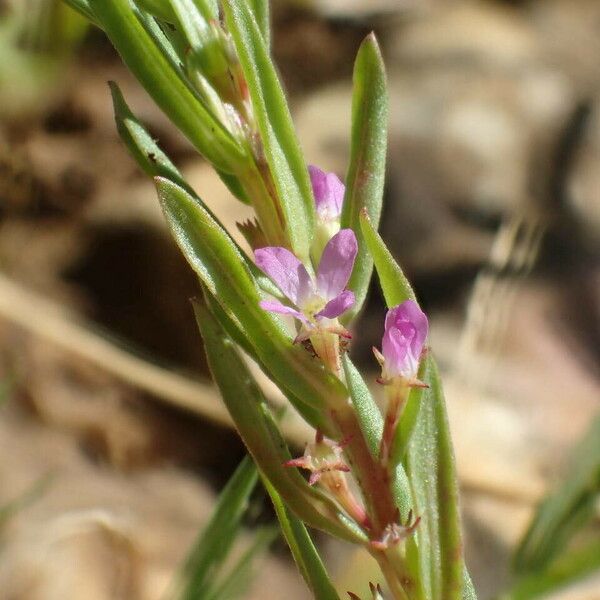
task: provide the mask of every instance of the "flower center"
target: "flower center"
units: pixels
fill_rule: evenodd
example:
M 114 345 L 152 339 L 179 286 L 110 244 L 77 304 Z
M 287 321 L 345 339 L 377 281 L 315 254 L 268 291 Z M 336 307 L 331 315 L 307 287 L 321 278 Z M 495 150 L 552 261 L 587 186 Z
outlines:
M 323 309 L 326 304 L 326 301 L 318 295 L 314 294 L 305 301 L 302 306 L 302 312 L 310 318 L 314 318 L 314 315 Z

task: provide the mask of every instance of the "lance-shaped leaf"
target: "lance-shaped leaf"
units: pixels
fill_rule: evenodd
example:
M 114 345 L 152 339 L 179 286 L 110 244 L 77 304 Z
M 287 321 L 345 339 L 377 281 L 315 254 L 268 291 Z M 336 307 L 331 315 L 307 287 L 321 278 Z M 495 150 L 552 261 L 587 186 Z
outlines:
M 460 600 L 463 596 L 465 570 L 462 547 L 460 516 L 454 458 L 443 393 L 436 366 L 432 356 L 428 354 L 424 359 L 425 365 L 424 381 L 430 386 L 422 394 L 416 424 L 411 425 L 412 435 L 405 452 L 404 467 L 410 483 L 414 513 L 422 518 L 416 532 L 416 543 L 407 543 L 407 560 L 420 574 L 418 579 L 422 588 L 422 596 L 428 600 Z M 387 307 L 394 306 L 409 298 L 414 300 L 414 293 L 404 274 L 371 224 L 367 216 L 363 212 L 360 221 L 365 240 L 372 254 Z
M 415 514 L 422 518 L 416 532 L 421 579 L 426 598 L 432 600 L 458 600 L 462 599 L 464 570 L 458 491 L 450 433 L 441 384 L 433 357 L 429 355 L 424 359 L 426 363 L 425 380 L 430 387 L 424 391 L 418 420 L 409 444 L 404 464 L 412 489 Z
M 340 600 L 338 595 L 331 581 L 321 558 L 304 524 L 291 513 L 286 507 L 280 496 L 272 485 L 265 479 L 264 484 L 272 500 L 280 525 L 282 532 L 300 572 L 316 600 Z
M 151 15 L 155 16 L 164 21 L 171 23 L 175 22 L 175 14 L 169 2 L 164 0 L 136 0 L 137 6 L 147 12 Z
M 270 19 L 269 0 L 249 0 L 250 7 L 254 15 L 255 20 L 262 34 L 267 49 L 269 49 L 270 43 Z
M 424 388 L 420 387 L 413 387 L 410 392 L 395 433 L 390 454 L 390 461 L 393 466 L 400 464 L 404 458 L 417 423 L 420 412 L 420 408 L 423 401 Z M 427 377 L 427 361 L 422 361 L 416 378 L 424 382 Z
M 175 69 L 140 22 L 128 0 L 90 0 L 90 7 L 125 63 L 163 111 L 205 157 L 219 169 L 232 174 L 248 160 L 244 149 L 208 110 L 188 84 Z
M 117 84 L 111 81 L 109 84 L 112 96 L 115 121 L 119 135 L 138 164 L 146 174 L 152 177 L 159 176 L 167 178 L 192 193 L 180 172 L 158 145 L 140 121 L 134 116 L 126 102 Z
M 197 301 L 194 306 L 197 321 L 202 335 L 211 372 L 240 435 L 263 475 L 271 482 L 284 499 L 287 505 L 303 520 L 310 525 L 342 538 L 355 542 L 361 539 L 357 534 L 357 530 L 346 525 L 347 519 L 332 500 L 308 484 L 296 469 L 283 466 L 291 457 L 285 442 L 276 428 L 265 398 L 232 342 L 203 302 Z
M 163 210 L 172 233 L 182 252 L 205 286 L 235 322 L 239 322 L 273 381 L 284 391 L 290 390 L 290 398 L 301 398 L 305 404 L 322 411 L 328 405 L 345 402 L 347 391 L 338 378 L 329 373 L 300 346 L 292 344 L 289 335 L 278 318 L 263 310 L 259 305 L 260 297 L 256 283 L 242 256 L 225 231 L 215 223 L 210 214 L 191 196 L 182 188 L 164 178 L 156 178 L 157 189 Z M 310 416 L 302 413 L 302 405 L 295 407 L 306 418 Z M 324 425 L 311 423 L 316 427 Z
M 568 543 L 575 532 L 592 519 L 600 493 L 600 417 L 597 417 L 586 435 L 573 452 L 567 477 L 557 490 L 543 501 L 538 509 L 532 522 L 516 552 L 514 563 L 515 571 L 520 574 L 543 569 Z
M 230 0 L 224 0 L 223 7 L 228 28 L 233 38 L 242 68 L 247 82 L 255 117 L 261 136 L 264 151 L 276 189 L 287 235 L 293 251 L 301 260 L 308 261 L 314 225 L 314 202 L 306 165 L 298 142 L 284 94 L 266 45 L 249 3 Z
M 183 188 L 208 212 L 217 227 L 221 227 L 225 231 L 218 219 L 207 207 L 185 180 L 180 172 L 170 159 L 161 149 L 138 118 L 132 113 L 116 83 L 109 82 L 111 90 L 116 125 L 121 138 L 140 167 L 149 175 L 153 177 L 163 177 Z M 279 296 L 280 292 L 270 279 L 251 261 L 237 244 L 230 238 L 231 243 L 235 244 L 238 252 L 243 258 L 260 288 L 271 295 Z
M 183 600 L 191 600 L 198 597 L 201 591 L 207 589 L 228 553 L 239 531 L 241 519 L 247 508 L 249 498 L 257 483 L 258 475 L 256 468 L 250 457 L 246 456 L 236 470 L 219 496 L 217 504 L 209 521 L 201 532 L 191 551 L 181 572 L 174 592 L 169 596 Z
M 346 179 L 346 189 L 341 220 L 341 227 L 352 228 L 357 234 L 359 250 L 348 288 L 354 291 L 356 302 L 344 318 L 346 322 L 351 321 L 361 309 L 366 297 L 372 273 L 373 261 L 364 240 L 359 223 L 360 213 L 365 208 L 376 231 L 378 226 L 381 212 L 385 175 L 387 141 L 388 101 L 385 68 L 379 47 L 375 36 L 372 32 L 363 42 L 358 52 L 354 67 L 353 82 L 351 149 L 350 163 Z
M 365 242 L 374 261 L 383 294 L 388 307 L 397 305 L 408 299 L 416 301 L 416 298 L 411 286 L 402 270 L 391 254 L 381 237 L 373 226 L 367 213 L 363 211 L 360 215 L 360 226 Z
M 347 354 L 343 354 L 342 361 L 347 387 L 363 434 L 373 457 L 377 458 L 379 454 L 379 448 L 383 430 L 383 418 L 379 409 L 369 389 L 358 370 L 354 365 Z

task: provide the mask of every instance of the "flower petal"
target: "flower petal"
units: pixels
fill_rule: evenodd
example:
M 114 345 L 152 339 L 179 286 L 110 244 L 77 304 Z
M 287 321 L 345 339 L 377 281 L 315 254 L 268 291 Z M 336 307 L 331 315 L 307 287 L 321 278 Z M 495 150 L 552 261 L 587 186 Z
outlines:
M 389 310 L 385 320 L 385 330 L 382 342 L 382 351 L 385 358 L 385 370 L 387 375 L 391 377 L 399 375 L 406 377 L 414 377 L 418 368 L 418 364 L 428 332 L 428 319 L 415 302 L 408 300 Z
M 346 290 L 328 302 L 324 308 L 315 315 L 315 317 L 324 317 L 332 319 L 337 317 L 353 306 L 355 299 L 354 293 L 350 290 Z
M 288 250 L 282 247 L 265 247 L 255 251 L 255 261 L 258 267 L 268 275 L 280 289 L 283 294 L 297 306 L 301 305 L 303 301 L 313 293 L 314 286 L 310 276 L 303 264 L 299 261 L 297 257 Z
M 308 322 L 308 320 L 303 313 L 291 307 L 286 306 L 278 301 L 275 300 L 271 301 L 265 301 L 260 301 L 259 306 L 265 310 L 271 312 L 281 314 L 291 315 L 300 320 L 304 322 Z
M 308 169 L 311 181 L 317 212 L 319 217 L 324 220 L 331 220 L 338 219 L 341 213 L 345 190 L 344 185 L 335 173 L 326 173 L 317 167 L 309 164 Z
M 339 295 L 344 289 L 351 275 L 358 248 L 356 237 L 352 229 L 343 229 L 331 238 L 324 249 L 318 269 L 317 276 L 317 289 L 320 296 L 328 301 Z

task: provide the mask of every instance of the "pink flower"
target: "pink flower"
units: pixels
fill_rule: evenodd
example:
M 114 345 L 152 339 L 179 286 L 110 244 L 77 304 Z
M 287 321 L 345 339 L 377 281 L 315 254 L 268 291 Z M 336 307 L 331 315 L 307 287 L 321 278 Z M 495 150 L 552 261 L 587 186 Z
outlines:
M 267 311 L 283 314 L 290 314 L 307 324 L 314 323 L 323 318 L 334 319 L 350 308 L 354 303 L 354 293 L 345 289 L 352 272 L 357 252 L 357 242 L 354 232 L 349 228 L 340 231 L 330 239 L 324 249 L 317 272 L 316 281 L 312 278 L 303 264 L 289 251 L 282 247 L 267 247 L 255 250 L 255 260 L 260 269 L 270 277 L 293 306 L 287 306 L 276 300 L 261 301 L 260 306 Z
M 389 310 L 386 316 L 384 334 L 382 340 L 382 352 L 379 358 L 383 360 L 383 380 L 390 380 L 396 377 L 412 380 L 416 377 L 422 352 L 428 332 L 428 320 L 415 301 L 407 300 L 401 304 Z
M 317 167 L 309 164 L 308 169 L 315 199 L 317 215 L 321 221 L 334 221 L 340 218 L 345 191 L 345 186 L 334 173 L 326 173 Z

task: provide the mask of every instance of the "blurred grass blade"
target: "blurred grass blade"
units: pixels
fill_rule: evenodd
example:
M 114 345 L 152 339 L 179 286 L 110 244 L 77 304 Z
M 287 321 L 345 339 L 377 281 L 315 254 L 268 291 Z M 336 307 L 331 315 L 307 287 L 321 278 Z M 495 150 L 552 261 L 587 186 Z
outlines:
M 163 210 L 174 237 L 188 261 L 209 291 L 233 320 L 240 323 L 247 338 L 252 344 L 260 361 L 268 370 L 273 381 L 284 391 L 289 390 L 291 398 L 301 398 L 305 404 L 320 410 L 329 402 L 344 402 L 348 393 L 344 386 L 335 376 L 330 374 L 299 345 L 294 345 L 279 319 L 260 308 L 259 303 L 261 298 L 255 281 L 239 250 L 222 228 L 216 225 L 210 214 L 191 196 L 182 188 L 164 178 L 156 178 L 157 189 Z M 297 408 L 306 418 L 310 416 L 302 413 L 302 405 Z M 320 428 L 324 423 L 312 424 Z
M 354 365 L 347 354 L 342 354 L 342 363 L 346 380 L 346 384 L 350 394 L 362 432 L 374 458 L 379 457 L 379 447 L 381 438 L 383 431 L 383 418 L 379 409 L 369 389 L 358 370 Z
M 573 451 L 567 476 L 558 489 L 541 503 L 530 526 L 516 552 L 514 560 L 514 569 L 519 574 L 541 570 L 565 547 L 574 533 L 592 518 L 600 492 L 600 416 L 598 416 L 583 439 Z
M 531 572 L 518 581 L 510 593 L 502 597 L 502 600 L 528 600 L 546 596 L 580 580 L 600 570 L 600 539 L 588 543 L 584 547 L 570 550 L 566 552 L 539 572 Z
M 418 406 L 413 406 L 405 424 L 412 432 L 407 448 L 401 448 L 405 441 L 395 440 L 397 455 L 405 453 L 404 467 L 411 486 L 414 514 L 422 518 L 416 530 L 416 543 L 407 544 L 408 561 L 419 569 L 423 597 L 429 600 L 460 600 L 463 596 L 465 569 L 463 557 L 458 493 L 453 452 L 444 399 L 438 372 L 433 357 L 429 353 L 423 360 L 424 380 L 429 386 L 423 393 Z M 368 247 L 372 254 L 387 307 L 395 306 L 408 298 L 415 299 L 414 293 L 405 276 L 365 214 L 360 217 L 361 227 Z
M 249 3 L 230 0 L 222 2 L 228 28 L 232 35 L 247 82 L 257 124 L 260 132 L 265 154 L 275 186 L 284 219 L 287 236 L 290 241 L 292 250 L 301 260 L 308 261 L 314 225 L 314 202 L 306 165 L 298 142 L 284 94 L 266 45 Z
M 384 62 L 375 36 L 372 32 L 362 43 L 358 52 L 354 67 L 353 84 L 351 150 L 349 169 L 346 178 L 346 189 L 340 226 L 351 228 L 356 232 L 359 244 L 359 250 L 352 275 L 348 287 L 355 292 L 356 302 L 345 317 L 346 322 L 352 320 L 361 309 L 366 297 L 372 273 L 373 260 L 365 244 L 359 221 L 361 209 L 365 208 L 376 231 L 380 220 L 385 176 L 387 141 L 388 103 L 387 86 Z
M 373 226 L 367 214 L 363 212 L 360 215 L 360 227 L 366 244 L 373 258 L 384 297 L 387 306 L 392 307 L 397 305 L 408 299 L 417 300 L 411 286 L 402 270 L 391 254 L 389 250 L 378 233 Z
M 197 300 L 194 305 L 196 317 L 204 343 L 210 369 L 214 380 L 243 440 L 262 473 L 276 488 L 287 504 L 299 517 L 312 526 L 348 540 L 356 541 L 357 537 L 354 531 L 348 528 L 335 503 L 318 490 L 309 486 L 297 469 L 284 467 L 284 463 L 291 459 L 287 445 L 277 429 L 264 396 L 232 342 L 203 302 Z
M 265 486 L 272 500 L 280 525 L 282 532 L 300 572 L 316 600 L 340 600 L 338 595 L 330 579 L 320 556 L 304 524 L 288 510 L 276 490 L 269 482 L 265 481 Z
M 257 24 L 263 37 L 267 50 L 270 48 L 270 19 L 269 0 L 249 0 L 250 6 Z
M 64 0 L 66 4 L 85 17 L 95 25 L 99 25 L 98 21 L 90 5 L 90 0 Z
M 163 111 L 188 138 L 197 149 L 204 156 L 220 170 L 231 173 L 248 160 L 244 150 L 207 109 L 184 79 L 183 80 L 140 22 L 128 0 L 90 0 L 90 6 L 113 44 L 125 63 Z
M 0 527 L 3 527 L 8 521 L 22 510 L 39 500 L 46 492 L 55 479 L 55 473 L 49 473 L 42 476 L 38 479 L 28 488 L 24 492 L 0 506 Z
M 172 597 L 178 600 L 195 600 L 201 597 L 204 590 L 208 589 L 213 584 L 217 571 L 221 566 L 239 532 L 241 519 L 247 508 L 249 498 L 256 485 L 258 477 L 256 468 L 251 458 L 247 455 L 240 464 L 219 496 L 217 504 L 208 523 L 201 532 L 190 553 L 180 575 L 176 593 Z
M 441 384 L 435 363 L 431 355 L 426 355 L 425 381 L 431 386 L 424 391 L 418 420 L 409 444 L 405 461 L 405 468 L 411 484 L 415 514 L 422 518 L 416 532 L 421 579 L 426 599 L 431 600 L 460 600 L 463 594 L 464 572 L 458 492 L 450 434 Z
M 265 554 L 271 544 L 278 535 L 278 530 L 274 527 L 264 527 L 254 534 L 254 539 L 252 543 L 230 569 L 224 574 L 219 577 L 220 582 L 214 590 L 208 591 L 201 596 L 197 595 L 193 597 L 196 600 L 200 598 L 203 600 L 234 600 L 242 598 L 246 593 L 251 584 L 256 560 Z

